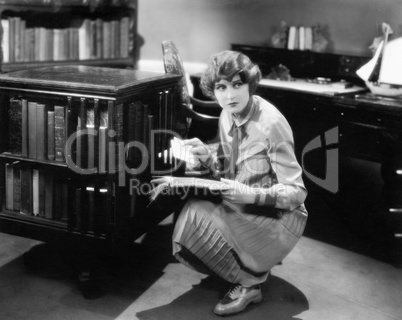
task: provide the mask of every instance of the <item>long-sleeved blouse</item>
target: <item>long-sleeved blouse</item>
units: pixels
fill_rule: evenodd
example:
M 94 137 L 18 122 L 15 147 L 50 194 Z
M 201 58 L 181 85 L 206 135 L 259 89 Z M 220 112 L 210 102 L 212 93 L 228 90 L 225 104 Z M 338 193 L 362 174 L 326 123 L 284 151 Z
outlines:
M 219 124 L 221 144 L 224 158 L 230 159 L 231 154 L 233 131 L 239 130 L 238 156 L 236 163 L 236 180 L 249 186 L 263 188 L 265 192 L 261 196 L 258 202 L 259 206 L 275 202 L 274 206 L 279 209 L 292 210 L 303 203 L 307 195 L 307 191 L 302 180 L 302 170 L 295 156 L 292 130 L 286 119 L 275 106 L 258 96 L 254 95 L 242 115 L 237 118 L 224 109 L 221 114 Z

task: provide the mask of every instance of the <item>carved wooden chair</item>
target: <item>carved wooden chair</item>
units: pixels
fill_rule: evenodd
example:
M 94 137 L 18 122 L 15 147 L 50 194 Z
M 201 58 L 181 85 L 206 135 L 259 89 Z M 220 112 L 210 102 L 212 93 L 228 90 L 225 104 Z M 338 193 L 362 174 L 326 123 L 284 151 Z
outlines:
M 180 81 L 181 97 L 181 106 L 180 106 L 184 116 L 188 118 L 188 125 L 186 135 L 187 138 L 196 137 L 207 143 L 216 140 L 219 116 L 221 111 L 221 107 L 216 102 L 197 99 L 189 95 L 182 60 L 175 45 L 172 41 L 168 40 L 162 42 L 163 59 L 165 71 L 167 73 L 179 74 L 183 76 Z

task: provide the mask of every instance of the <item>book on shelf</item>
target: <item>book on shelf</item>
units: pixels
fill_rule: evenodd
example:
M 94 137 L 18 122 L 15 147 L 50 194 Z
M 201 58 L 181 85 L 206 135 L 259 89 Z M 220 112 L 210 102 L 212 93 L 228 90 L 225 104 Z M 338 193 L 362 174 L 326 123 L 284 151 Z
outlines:
M 22 99 L 13 97 L 10 99 L 9 116 L 9 151 L 14 154 L 21 155 L 22 153 Z
M 77 127 L 76 150 L 76 165 L 81 168 L 87 168 L 87 142 L 86 136 L 81 133 L 87 129 L 87 119 L 86 121 L 87 113 L 87 99 L 81 99 L 81 104 L 78 109 L 77 122 Z
M 82 232 L 84 231 L 82 221 L 82 216 L 83 212 L 82 207 L 82 187 L 80 186 L 76 186 L 74 190 L 75 194 L 74 213 L 74 227 L 76 231 Z
M 45 216 L 45 171 L 42 169 L 33 168 L 32 171 L 32 211 L 34 216 L 46 217 Z
M 312 50 L 313 40 L 313 34 L 312 27 L 306 26 L 305 29 L 305 49 L 308 50 Z
M 5 192 L 6 196 L 5 203 L 5 208 L 8 210 L 14 210 L 14 198 L 13 200 L 14 188 L 13 184 L 14 182 L 14 172 L 12 163 L 6 163 L 5 166 L 5 171 L 6 171 L 5 175 L 6 179 Z
M 94 232 L 95 228 L 95 194 L 96 188 L 92 185 L 87 187 L 86 188 L 86 199 L 87 201 L 86 206 L 87 220 L 86 218 L 87 226 L 87 231 L 90 231 Z
M 46 172 L 45 175 L 45 197 L 44 214 L 45 218 L 49 219 L 53 219 L 54 203 L 54 178 L 52 173 Z
M 22 145 L 21 148 L 22 156 L 27 157 L 29 156 L 29 152 L 28 148 L 29 148 L 28 123 L 28 102 L 25 98 L 21 100 L 22 104 L 21 125 L 21 135 L 22 133 L 21 141 Z
M 87 168 L 92 169 L 95 167 L 95 136 L 89 132 L 85 136 L 87 140 Z M 86 111 L 86 128 L 92 130 L 96 130 L 95 125 L 95 107 L 93 101 L 88 101 Z
M 36 102 L 28 101 L 28 152 L 29 158 L 36 159 L 37 157 L 37 104 Z
M 64 162 L 65 160 L 65 142 L 66 144 L 65 132 L 66 128 L 65 127 L 65 107 L 63 106 L 59 106 L 55 105 L 54 108 L 54 121 L 55 127 L 54 131 L 55 143 L 55 160 L 60 162 Z
M 32 172 L 32 212 L 34 216 L 39 216 L 39 173 L 38 169 L 33 169 Z
M 109 158 L 109 167 L 117 166 L 119 163 L 119 152 L 118 147 L 117 147 L 119 143 L 123 142 L 123 138 L 125 134 L 124 130 L 127 126 L 124 123 L 124 111 L 123 104 L 118 104 L 120 105 L 115 106 L 113 121 L 113 126 L 115 133 L 116 148 L 114 153 L 110 150 L 108 150 Z
M 143 132 L 143 142 L 145 146 L 148 150 L 150 150 L 150 146 L 149 145 L 150 141 L 150 137 L 149 118 L 150 114 L 149 107 L 148 105 L 144 105 L 143 110 L 143 118 L 142 122 Z
M 21 190 L 20 171 L 20 163 L 20 161 L 13 162 L 13 177 L 14 175 L 13 184 L 13 210 L 18 212 L 20 211 L 21 201 Z
M 47 111 L 47 128 L 48 126 L 47 133 L 47 159 L 51 160 L 55 160 L 55 114 L 54 110 L 51 110 Z
M 9 61 L 9 46 L 10 48 L 9 39 L 9 32 L 10 34 L 9 27 L 9 20 L 7 19 L 1 19 L 1 24 L 3 32 L 3 34 L 1 40 L 1 45 L 3 56 L 3 61 L 4 63 L 8 63 Z
M 107 161 L 108 139 L 107 133 L 108 127 L 108 113 L 107 104 L 102 104 L 100 110 L 100 124 L 98 132 L 99 139 L 98 140 L 99 144 L 98 153 L 99 160 L 98 158 L 98 171 L 99 173 L 103 173 L 107 172 Z
M 70 25 L 64 28 L 46 28 L 42 26 L 26 27 L 31 25 L 29 18 L 15 17 L 4 17 L 1 20 L 4 35 L 2 38 L 3 62 L 59 61 L 74 60 L 82 60 L 118 58 L 128 58 L 129 54 L 131 37 L 130 31 L 131 25 L 129 16 L 118 17 L 106 20 L 99 18 L 84 18 L 72 19 Z
M 28 165 L 23 165 L 20 170 L 21 192 L 21 200 L 20 213 L 28 215 L 32 215 L 33 211 L 33 195 L 32 184 L 33 186 L 32 177 L 32 168 Z
M 21 194 L 20 177 L 20 167 L 19 169 L 20 161 L 16 161 L 12 163 L 6 163 L 5 166 L 6 175 L 5 176 L 5 196 L 6 194 L 5 203 L 5 209 L 15 211 L 20 211 Z
M 38 160 L 42 160 L 47 159 L 47 145 L 48 137 L 47 130 L 48 126 L 47 115 L 47 107 L 46 105 L 38 102 L 36 106 L 37 110 L 36 120 L 37 122 L 36 126 L 37 130 L 37 135 L 36 133 L 37 141 L 36 145 L 37 147 L 36 154 Z

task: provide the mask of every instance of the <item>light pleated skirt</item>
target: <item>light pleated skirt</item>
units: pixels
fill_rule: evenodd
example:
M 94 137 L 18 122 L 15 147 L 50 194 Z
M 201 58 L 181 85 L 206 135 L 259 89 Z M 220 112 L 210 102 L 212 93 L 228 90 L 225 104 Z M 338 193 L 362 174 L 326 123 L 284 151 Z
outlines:
M 224 201 L 218 204 L 198 199 L 191 199 L 186 204 L 178 217 L 173 235 L 173 253 L 178 260 L 189 267 L 199 271 L 208 270 L 229 282 L 247 285 L 252 285 L 265 282 L 271 268 L 280 262 L 288 255 L 302 235 L 307 219 L 307 212 L 303 205 L 292 211 L 279 212 L 275 210 L 253 206 L 239 206 Z M 190 253 L 195 259 L 188 259 L 184 252 Z

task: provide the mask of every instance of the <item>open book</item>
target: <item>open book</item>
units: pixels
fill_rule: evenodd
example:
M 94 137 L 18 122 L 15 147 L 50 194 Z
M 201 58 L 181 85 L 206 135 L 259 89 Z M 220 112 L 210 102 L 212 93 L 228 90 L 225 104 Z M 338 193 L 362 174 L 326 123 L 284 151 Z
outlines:
M 221 202 L 221 192 L 230 189 L 228 184 L 218 180 L 207 179 L 196 177 L 186 177 L 164 176 L 159 176 L 150 182 L 156 186 L 150 191 L 150 204 L 156 201 L 160 201 L 172 203 L 173 202 L 187 199 L 190 196 L 207 199 L 214 202 Z

